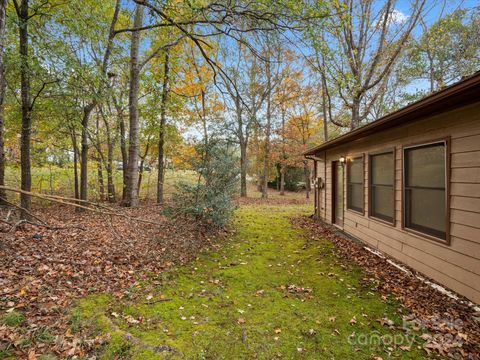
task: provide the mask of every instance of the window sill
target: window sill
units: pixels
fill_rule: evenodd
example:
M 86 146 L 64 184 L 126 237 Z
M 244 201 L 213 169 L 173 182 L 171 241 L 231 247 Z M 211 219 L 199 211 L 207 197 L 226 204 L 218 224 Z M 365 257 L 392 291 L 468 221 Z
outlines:
M 395 219 L 391 222 L 383 219 L 372 216 L 368 216 L 369 220 L 371 220 L 380 223 L 384 225 L 387 225 L 392 227 L 396 227 L 395 224 Z
M 361 211 L 349 208 L 346 209 L 348 210 L 346 211 L 351 212 L 358 215 L 365 216 L 365 211 Z
M 403 227 L 402 226 L 402 230 L 408 233 L 424 240 L 428 240 L 448 246 L 452 243 L 450 243 L 450 238 L 447 233 L 447 239 L 443 239 L 418 231 L 409 228 Z

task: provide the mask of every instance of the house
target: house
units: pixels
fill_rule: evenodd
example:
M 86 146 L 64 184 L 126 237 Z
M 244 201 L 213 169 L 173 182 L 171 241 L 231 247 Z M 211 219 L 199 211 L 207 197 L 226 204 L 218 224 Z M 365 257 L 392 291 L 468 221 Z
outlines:
M 303 154 L 314 161 L 315 193 L 315 212 L 318 218 L 339 228 L 344 232 L 385 253 L 476 303 L 480 303 L 480 71 L 472 76 L 353 131 L 312 148 Z

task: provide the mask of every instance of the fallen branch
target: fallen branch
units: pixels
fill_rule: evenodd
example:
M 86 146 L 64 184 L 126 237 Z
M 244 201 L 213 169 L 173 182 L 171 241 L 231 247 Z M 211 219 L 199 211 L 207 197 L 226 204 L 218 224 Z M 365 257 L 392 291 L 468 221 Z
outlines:
M 27 223 L 35 226 L 44 227 L 50 230 L 60 230 L 70 228 L 76 228 L 84 231 L 86 229 L 78 225 L 62 226 L 53 226 L 31 212 L 27 210 L 23 207 L 13 203 L 4 198 L 0 198 L 0 199 L 9 205 L 27 213 L 29 216 L 38 221 L 38 223 L 25 219 L 23 219 L 15 223 L 10 222 L 9 220 L 11 213 L 11 211 L 8 212 L 6 219 L 0 219 L 1 222 L 7 224 L 11 226 L 10 232 L 23 224 Z
M 0 197 L 0 200 L 22 211 L 38 221 L 46 227 L 50 227 L 50 225 L 45 221 L 41 219 L 37 216 L 23 207 L 13 203 L 4 198 Z M 8 216 L 10 215 L 7 215 L 7 222 L 8 220 Z
M 0 189 L 17 193 L 23 194 L 57 203 L 82 209 L 106 215 L 121 217 L 131 220 L 139 222 L 146 223 L 158 226 L 158 222 L 148 220 L 136 217 L 134 217 L 121 213 L 113 211 L 114 210 L 110 208 L 101 204 L 90 202 L 86 200 L 82 200 L 65 197 L 62 197 L 53 195 L 41 194 L 19 189 L 14 188 L 6 186 L 0 186 Z M 88 206 L 82 205 L 80 203 L 97 207 L 98 208 L 93 208 Z M 99 210 L 104 209 L 106 210 Z

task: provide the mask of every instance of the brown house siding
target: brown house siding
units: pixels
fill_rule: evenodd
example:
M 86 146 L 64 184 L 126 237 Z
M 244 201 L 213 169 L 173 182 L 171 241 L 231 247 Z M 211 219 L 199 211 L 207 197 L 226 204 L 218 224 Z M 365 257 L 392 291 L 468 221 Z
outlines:
M 364 241 L 371 246 L 384 252 L 477 303 L 480 303 L 480 103 L 473 104 L 406 125 L 383 131 L 315 154 L 317 160 L 317 176 L 325 180 L 325 187 L 319 191 L 318 212 L 321 218 L 330 223 L 332 222 L 332 201 L 331 162 L 342 156 L 364 155 L 365 214 L 363 215 L 345 208 L 343 230 L 348 233 Z M 449 229 L 450 245 L 411 232 L 402 228 L 402 166 L 403 146 L 435 140 L 449 137 L 450 169 L 450 196 L 449 200 L 450 218 Z M 395 148 L 395 213 L 394 226 L 373 218 L 369 217 L 368 195 L 369 173 L 368 154 Z M 346 192 L 346 178 L 344 182 Z

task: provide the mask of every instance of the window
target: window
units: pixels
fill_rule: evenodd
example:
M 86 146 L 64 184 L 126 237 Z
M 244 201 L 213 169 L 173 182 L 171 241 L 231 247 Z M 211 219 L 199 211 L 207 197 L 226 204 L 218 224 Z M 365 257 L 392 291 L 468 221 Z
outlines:
M 364 180 L 363 157 L 357 157 L 348 160 L 347 165 L 347 208 L 350 209 L 364 213 L 364 186 L 363 182 Z
M 447 226 L 446 215 L 446 180 L 446 141 L 442 142 L 407 148 L 404 149 L 404 227 L 414 230 L 446 240 L 446 230 Z
M 369 201 L 369 212 L 370 216 L 384 220 L 393 223 L 394 219 L 394 152 L 386 152 L 378 154 L 371 155 L 369 159 L 370 168 L 369 175 L 370 180 Z

